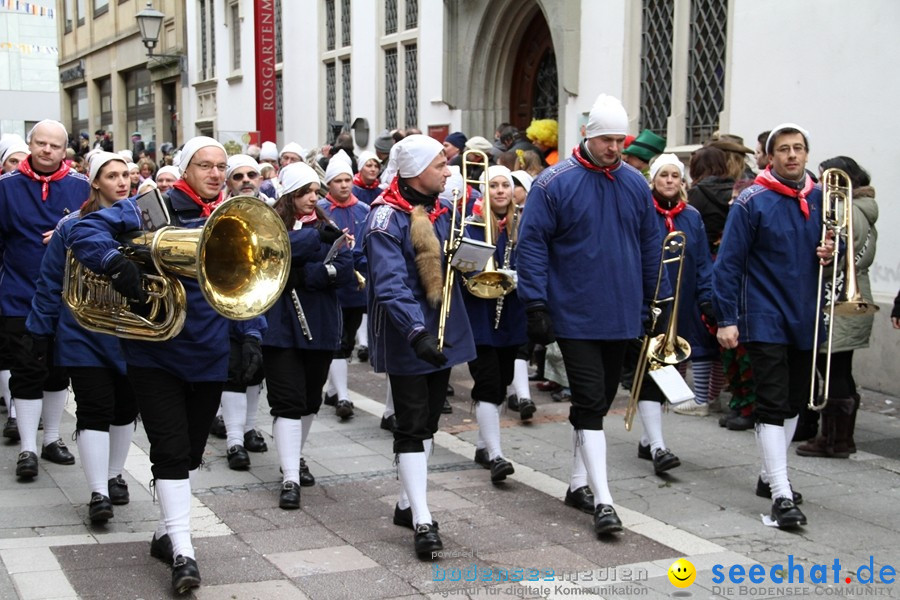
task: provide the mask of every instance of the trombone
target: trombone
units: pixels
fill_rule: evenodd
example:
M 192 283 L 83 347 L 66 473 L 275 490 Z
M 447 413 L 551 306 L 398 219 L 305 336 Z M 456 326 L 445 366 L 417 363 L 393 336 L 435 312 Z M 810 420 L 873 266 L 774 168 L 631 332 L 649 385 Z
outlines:
M 828 307 L 828 325 L 823 399 L 821 403 L 816 402 L 815 392 L 817 376 L 816 359 L 818 355 L 819 338 L 818 319 L 825 308 L 822 307 L 823 297 L 822 290 L 825 266 L 819 265 L 817 290 L 818 294 L 815 315 L 817 320 L 814 332 L 813 349 L 813 358 L 808 409 L 821 412 L 827 404 L 830 388 L 830 379 L 834 316 L 858 316 L 869 315 L 879 310 L 878 306 L 865 300 L 858 287 L 855 263 L 856 256 L 853 235 L 853 220 L 852 183 L 848 174 L 840 169 L 832 168 L 824 171 L 821 178 L 823 198 L 823 222 L 821 243 L 825 244 L 827 232 L 831 230 L 834 234 L 835 250 L 831 282 L 831 300 Z M 838 273 L 838 255 L 837 248 L 841 236 L 846 236 L 845 267 L 845 288 L 843 301 L 837 297 Z
M 654 297 L 650 305 L 650 330 L 644 337 L 635 372 L 630 395 L 625 414 L 625 429 L 631 431 L 644 378 L 648 371 L 656 370 L 665 366 L 678 364 L 688 359 L 691 353 L 691 347 L 685 339 L 677 336 L 676 329 L 684 258 L 687 246 L 687 235 L 680 231 L 673 231 L 666 236 L 663 243 Z M 678 270 L 672 298 L 659 299 L 659 293 L 662 280 L 666 275 L 666 264 L 678 262 Z M 653 336 L 657 321 L 662 312 L 660 306 L 667 302 L 672 302 L 668 325 L 664 334 Z

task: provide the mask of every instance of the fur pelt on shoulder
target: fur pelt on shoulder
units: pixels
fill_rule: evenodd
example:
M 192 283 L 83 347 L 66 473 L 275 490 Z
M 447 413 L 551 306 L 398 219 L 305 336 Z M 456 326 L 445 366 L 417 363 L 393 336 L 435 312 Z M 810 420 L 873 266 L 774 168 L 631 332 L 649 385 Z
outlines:
M 443 294 L 443 253 L 438 239 L 434 232 L 433 225 L 428 215 L 422 206 L 415 206 L 412 211 L 410 227 L 411 239 L 416 255 L 415 259 L 419 275 L 428 301 L 431 306 L 436 307 L 440 305 Z

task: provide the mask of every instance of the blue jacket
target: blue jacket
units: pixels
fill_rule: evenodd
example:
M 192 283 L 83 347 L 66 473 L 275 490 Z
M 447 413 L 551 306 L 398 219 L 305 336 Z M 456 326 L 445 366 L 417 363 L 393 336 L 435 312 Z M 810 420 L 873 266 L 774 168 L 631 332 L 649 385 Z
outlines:
M 815 251 L 820 242 L 822 223 L 822 194 L 818 186 L 812 190 L 807 198 L 810 214 L 808 219 L 804 218 L 797 201 L 757 184 L 744 190 L 729 211 L 718 255 L 713 268 L 714 300 L 719 327 L 738 325 L 740 342 L 760 342 L 792 345 L 801 350 L 812 349 L 815 327 L 820 327 L 820 336 L 824 335 L 823 314 L 815 314 L 816 302 L 822 291 L 817 289 L 819 264 Z
M 499 328 L 494 328 L 498 300 L 484 299 L 475 296 L 466 290 L 463 295 L 476 346 L 483 345 L 497 347 L 519 346 L 527 342 L 525 308 L 514 289 L 504 297 Z M 494 241 L 496 246 L 494 257 L 496 268 L 501 270 L 508 239 L 508 235 L 504 227 Z M 467 226 L 467 236 L 482 241 L 484 237 L 484 228 L 480 226 Z M 509 269 L 515 270 L 517 252 L 515 248 L 511 251 Z
M 459 285 L 458 275 L 452 290 L 451 309 L 446 323 L 444 352 L 449 362 L 440 369 L 416 357 L 410 342 L 416 335 L 426 330 L 437 337 L 441 307 L 434 308 L 427 302 L 415 261 L 416 254 L 410 237 L 411 215 L 386 204 L 376 204 L 370 213 L 363 239 L 363 248 L 368 261 L 368 322 L 371 359 L 375 371 L 399 375 L 414 375 L 430 373 L 472 360 L 476 355 L 472 334 Z M 448 211 L 437 218 L 434 224 L 434 231 L 442 248 L 449 234 L 450 224 L 449 202 L 441 201 Z M 446 270 L 446 260 L 441 267 Z
M 42 241 L 44 232 L 52 230 L 64 216 L 79 209 L 81 205 L 89 196 L 90 186 L 84 176 L 71 171 L 63 179 L 49 183 L 49 192 L 46 200 L 42 200 L 42 184 L 31 179 L 19 171 L 14 171 L 0 177 L 0 266 L 0 315 L 11 317 L 26 317 L 30 311 L 36 282 L 46 248 Z
M 230 344 L 229 339 L 230 329 L 237 340 L 250 335 L 261 340 L 266 327 L 265 318 L 259 317 L 244 321 L 231 321 L 215 312 L 205 299 L 196 279 L 178 276 L 186 291 L 187 314 L 183 330 L 173 339 L 163 342 L 120 339 L 126 363 L 133 366 L 163 369 L 186 381 L 226 381 Z M 109 262 L 118 252 L 119 243 L 116 239 L 118 235 L 141 230 L 142 223 L 140 213 L 133 199 L 118 202 L 109 208 L 91 213 L 73 224 L 69 236 L 70 246 L 79 261 L 96 273 L 106 273 Z M 207 218 L 200 216 L 200 208 L 179 190 L 171 189 L 164 196 L 175 225 L 188 228 L 203 226 Z
M 371 189 L 353 185 L 352 192 L 359 200 L 367 205 L 371 205 L 374 201 L 383 191 L 381 187 L 377 186 Z
M 62 298 L 62 291 L 66 266 L 68 238 L 72 228 L 80 217 L 80 211 L 75 211 L 62 219 L 57 226 L 43 258 L 30 313 L 26 321 L 26 327 L 33 334 L 46 337 L 55 336 L 54 364 L 64 367 L 100 367 L 114 369 L 125 374 L 125 364 L 118 338 L 86 330 L 78 324 Z
M 291 241 L 292 269 L 304 269 L 303 285 L 296 289 L 298 297 L 313 338 L 311 342 L 304 336 L 292 298 L 290 286 L 286 287 L 279 299 L 266 315 L 269 328 L 263 339 L 263 345 L 284 348 L 295 348 L 319 350 L 335 350 L 339 348 L 342 326 L 342 318 L 337 292 L 340 287 L 356 281 L 353 271 L 351 252 L 344 246 L 335 257 L 333 264 L 336 270 L 335 281 L 330 281 L 323 261 L 331 246 L 321 242 L 317 228 L 310 226 L 288 232 Z
M 691 345 L 691 360 L 709 360 L 718 357 L 719 353 L 716 340 L 703 323 L 701 319 L 700 305 L 705 302 L 712 302 L 712 262 L 702 217 L 696 209 L 689 205 L 673 218 L 675 230 L 683 232 L 688 243 L 684 253 L 677 326 L 677 334 Z M 679 266 L 676 261 L 666 264 L 667 279 L 672 286 L 676 281 Z M 660 233 L 663 238 L 668 234 L 664 216 L 657 213 Z
M 350 234 L 354 236 L 357 243 L 361 241 L 367 217 L 370 211 L 368 204 L 359 202 L 347 207 L 338 207 L 332 208 L 332 203 L 327 199 L 323 199 L 318 202 L 318 207 L 322 209 L 329 218 L 342 230 L 346 229 Z M 342 286 L 337 289 L 338 298 L 342 307 L 366 307 L 366 291 L 360 290 L 355 274 L 350 283 Z M 365 276 L 366 271 L 365 256 L 360 252 L 353 255 L 355 269 Z
M 642 318 L 656 288 L 662 240 L 649 188 L 641 173 L 623 162 L 611 172 L 612 180 L 603 173 L 589 170 L 571 157 L 545 170 L 535 181 L 527 198 L 520 227 L 518 249 L 518 295 L 525 305 L 546 304 L 549 309 L 556 335 L 563 338 L 609 340 L 636 338 L 642 335 Z M 660 292 L 664 296 L 670 292 L 665 277 Z

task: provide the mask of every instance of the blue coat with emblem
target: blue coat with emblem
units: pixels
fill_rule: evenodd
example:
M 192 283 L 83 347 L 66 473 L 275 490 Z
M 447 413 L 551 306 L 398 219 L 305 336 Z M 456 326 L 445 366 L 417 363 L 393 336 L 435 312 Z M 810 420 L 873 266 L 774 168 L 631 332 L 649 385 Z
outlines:
M 361 241 L 367 218 L 370 211 L 369 205 L 360 201 L 346 206 L 336 205 L 326 198 L 319 201 L 318 206 L 336 225 L 340 230 L 345 230 L 354 237 L 357 243 Z M 366 292 L 360 289 L 355 275 L 349 284 L 339 287 L 337 291 L 340 305 L 347 308 L 366 307 Z M 367 268 L 364 254 L 356 251 L 353 255 L 355 269 L 365 276 Z
M 186 291 L 187 311 L 184 327 L 176 337 L 164 342 L 121 339 L 120 342 L 127 365 L 162 369 L 186 381 L 226 381 L 230 348 L 230 332 L 237 340 L 250 335 L 261 340 L 266 328 L 265 318 L 259 317 L 244 321 L 231 321 L 215 312 L 205 299 L 196 279 L 178 276 Z M 98 273 L 106 273 L 109 262 L 118 252 L 120 244 L 115 237 L 140 230 L 142 226 L 141 213 L 133 199 L 116 202 L 112 207 L 91 213 L 75 223 L 70 231 L 69 244 L 77 259 L 90 269 Z M 170 189 L 164 197 L 175 226 L 194 228 L 203 226 L 206 221 L 197 205 L 180 190 Z

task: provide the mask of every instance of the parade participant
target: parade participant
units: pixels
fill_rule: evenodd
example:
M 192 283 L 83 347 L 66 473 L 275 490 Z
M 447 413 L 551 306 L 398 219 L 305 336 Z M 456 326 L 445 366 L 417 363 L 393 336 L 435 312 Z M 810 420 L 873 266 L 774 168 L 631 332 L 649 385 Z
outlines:
M 492 483 L 502 482 L 515 471 L 514 466 L 502 456 L 500 436 L 500 407 L 506 399 L 506 389 L 513 379 L 514 365 L 519 349 L 527 340 L 524 309 L 514 289 L 499 300 L 481 299 L 467 291 L 464 295 L 465 306 L 472 329 L 477 357 L 468 363 L 469 371 L 473 379 L 472 393 L 479 430 L 474 461 L 490 470 Z M 516 235 L 518 226 L 518 211 L 512 200 L 514 184 L 509 169 L 502 166 L 490 166 L 487 172 L 487 190 L 481 189 L 488 199 L 492 216 L 489 222 L 494 230 L 491 234 L 495 244 L 494 258 L 497 269 L 514 281 Z M 467 238 L 485 240 L 486 205 L 477 204 L 467 227 Z
M 574 429 L 576 473 L 582 472 L 577 463 L 583 462 L 593 495 L 582 478 L 571 480 L 566 503 L 585 508 L 585 504 L 594 504 L 594 531 L 599 535 L 621 530 L 622 524 L 616 513 L 607 480 L 604 418 L 616 393 L 627 340 L 640 336 L 642 315 L 654 295 L 660 257 L 661 239 L 649 187 L 638 171 L 622 163 L 621 150 L 628 124 L 627 114 L 618 99 L 601 94 L 590 111 L 584 139 L 574 150 L 574 156 L 544 171 L 533 183 L 519 232 L 518 255 L 519 297 L 526 305 L 529 339 L 544 346 L 556 340 L 562 353 L 572 393 L 569 419 Z M 663 295 L 671 293 L 666 279 L 659 290 Z M 592 290 L 591 302 L 584 303 L 584 290 Z
M 169 190 L 181 176 L 180 170 L 176 166 L 168 165 L 162 167 L 157 171 L 155 179 L 159 192 L 163 194 L 169 191 Z
M 805 525 L 808 521 L 798 507 L 787 474 L 787 450 L 796 428 L 798 412 L 808 398 L 815 328 L 823 329 L 821 314 L 812 319 L 810 313 L 822 291 L 817 288 L 819 264 L 831 263 L 834 244 L 832 239 L 820 246 L 822 223 L 822 195 L 805 170 L 808 158 L 809 134 L 798 125 L 786 123 L 774 128 L 765 145 L 770 164 L 737 199 L 728 215 L 722 241 L 714 267 L 714 299 L 718 322 L 717 340 L 724 348 L 735 348 L 739 342 L 746 347 L 756 383 L 756 437 L 764 475 L 758 482 L 757 488 L 767 487 L 772 499 L 771 517 L 781 529 Z
M 353 187 L 352 191 L 353 195 L 369 206 L 381 192 L 379 176 L 381 170 L 382 162 L 374 153 L 367 151 L 362 151 L 358 157 L 359 171 L 353 177 Z
M 251 378 L 261 361 L 260 341 L 266 321 L 261 317 L 243 321 L 230 321 L 221 316 L 206 302 L 196 279 L 178 276 L 186 291 L 187 313 L 182 331 L 169 341 L 120 340 L 129 379 L 132 385 L 150 445 L 151 468 L 160 509 L 160 521 L 150 544 L 151 555 L 171 564 L 173 589 L 179 594 L 200 585 L 200 576 L 190 532 L 191 483 L 189 477 L 201 464 L 210 425 L 219 404 L 223 382 L 227 379 L 230 335 L 240 337 L 243 343 L 242 370 L 246 379 Z M 83 217 L 71 229 L 70 246 L 76 257 L 87 269 L 109 276 L 114 289 L 138 306 L 145 300 L 140 268 L 119 251 L 121 244 L 115 236 L 140 230 L 143 224 L 140 212 L 132 199 Z M 164 197 L 174 227 L 201 228 L 221 199 L 226 167 L 225 147 L 211 137 L 194 137 L 186 143 L 179 157 L 182 177 Z
M 415 530 L 414 547 L 419 557 L 429 557 L 444 546 L 427 505 L 427 460 L 438 425 L 452 366 L 474 359 L 476 355 L 470 328 L 458 285 L 451 290 L 451 305 L 445 329 L 446 338 L 442 352 L 437 338 L 445 263 L 442 247 L 450 232 L 451 206 L 438 198 L 450 174 L 441 144 L 432 138 L 416 134 L 402 139 L 391 148 L 389 163 L 382 180 L 389 186 L 374 203 L 364 232 L 363 247 L 368 263 L 368 305 L 372 363 L 376 372 L 385 372 L 389 375 L 395 411 L 394 446 L 403 492 L 394 512 L 394 523 Z
M 52 349 L 56 365 L 66 368 L 72 383 L 76 405 L 76 441 L 90 492 L 89 517 L 92 522 L 104 522 L 113 517 L 113 506 L 129 503 L 128 487 L 121 475 L 131 442 L 138 410 L 131 386 L 125 374 L 125 363 L 121 356 L 118 339 L 112 336 L 91 332 L 79 326 L 62 300 L 69 234 L 75 222 L 92 212 L 109 207 L 128 197 L 129 181 L 127 163 L 117 154 L 103 152 L 92 158 L 89 179 L 91 186 L 90 196 L 79 210 L 64 217 L 57 226 L 42 260 L 41 269 L 26 326 L 32 337 Z
M 557 147 L 558 143 L 558 124 L 556 120 L 552 119 L 534 119 L 526 130 L 526 135 L 531 142 L 537 147 L 541 154 L 542 163 L 546 166 L 551 166 L 557 163 L 559 159 Z
M 38 476 L 37 435 L 42 416 L 44 429 L 41 457 L 57 464 L 74 464 L 74 458 L 60 438 L 59 427 L 67 396 L 68 380 L 63 369 L 55 367 L 48 340 L 33 340 L 26 330 L 25 323 L 35 288 L 35 279 L 51 233 L 60 219 L 79 208 L 89 194 L 90 187 L 85 177 L 70 170 L 63 160 L 68 136 L 65 127 L 57 121 L 43 120 L 33 127 L 27 138 L 31 154 L 17 165 L 19 169 L 0 178 L 0 240 L 3 276 L 0 280 L 0 318 L 8 362 L 11 368 L 10 393 L 16 405 L 17 426 L 21 445 L 15 473 L 20 480 L 28 480 Z
M 303 162 L 303 157 L 307 152 L 298 144 L 294 142 L 289 142 L 284 146 L 279 154 L 279 158 L 280 166 L 283 167 L 294 163 Z
M 0 143 L 0 175 L 14 171 L 18 168 L 18 164 L 25 159 L 30 150 L 27 144 L 17 135 L 11 134 L 7 137 L 6 135 Z
M 644 174 L 648 174 L 649 165 L 654 157 L 664 152 L 666 144 L 666 139 L 645 128 L 622 152 L 623 161 L 627 163 L 640 171 Z
M 356 333 L 361 324 L 366 308 L 366 296 L 355 276 L 353 282 L 337 290 L 342 312 L 341 322 L 342 326 L 340 349 L 336 352 L 329 368 L 327 393 L 335 407 L 335 413 L 341 420 L 352 418 L 354 407 L 348 396 L 348 376 L 349 360 L 355 347 Z M 341 229 L 353 236 L 354 240 L 361 239 L 366 220 L 370 211 L 369 206 L 359 201 L 352 191 L 353 174 L 350 164 L 342 160 L 333 159 L 329 161 L 324 180 L 328 190 L 326 197 L 318 202 L 318 208 Z M 364 256 L 360 253 L 359 271 L 366 272 Z
M 263 354 L 271 413 L 274 418 L 273 433 L 283 477 L 279 506 L 283 509 L 298 509 L 300 505 L 300 486 L 305 476 L 310 486 L 315 481 L 301 462 L 302 449 L 320 406 L 322 390 L 333 354 L 340 344 L 338 289 L 354 280 L 351 254 L 345 247 L 337 253 L 332 262 L 324 262 L 329 250 L 342 233 L 316 206 L 319 178 L 313 169 L 304 163 L 292 163 L 279 172 L 284 191 L 274 207 L 283 219 L 290 235 L 292 252 L 291 279 L 279 299 L 267 313 L 268 331 L 263 340 Z
M 129 196 L 135 196 L 141 183 L 141 178 L 139 166 L 133 162 L 129 162 L 128 164 L 130 180 L 130 185 Z
M 458 131 L 450 134 L 446 137 L 443 143 L 445 154 L 448 160 L 448 164 L 456 166 L 461 166 L 462 154 L 464 152 L 467 138 L 463 132 Z

